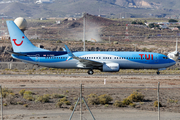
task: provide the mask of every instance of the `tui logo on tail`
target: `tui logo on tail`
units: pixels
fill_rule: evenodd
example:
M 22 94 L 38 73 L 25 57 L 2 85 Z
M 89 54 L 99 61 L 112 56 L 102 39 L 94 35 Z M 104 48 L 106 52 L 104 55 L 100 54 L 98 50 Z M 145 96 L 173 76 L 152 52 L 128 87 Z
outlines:
M 20 44 L 16 43 L 16 40 L 18 39 L 11 39 L 13 40 L 15 45 L 17 46 L 21 46 L 23 42 L 23 39 Z M 24 39 L 24 35 L 22 38 Z

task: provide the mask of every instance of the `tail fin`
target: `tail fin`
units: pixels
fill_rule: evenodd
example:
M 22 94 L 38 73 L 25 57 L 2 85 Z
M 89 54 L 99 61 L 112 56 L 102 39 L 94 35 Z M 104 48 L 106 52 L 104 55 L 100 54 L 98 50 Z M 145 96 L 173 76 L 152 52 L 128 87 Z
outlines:
M 14 52 L 30 52 L 43 51 L 47 51 L 49 50 L 42 49 L 35 46 L 34 46 L 24 34 L 17 26 L 13 21 L 6 21 L 9 33 L 11 40 L 11 41 L 13 48 Z

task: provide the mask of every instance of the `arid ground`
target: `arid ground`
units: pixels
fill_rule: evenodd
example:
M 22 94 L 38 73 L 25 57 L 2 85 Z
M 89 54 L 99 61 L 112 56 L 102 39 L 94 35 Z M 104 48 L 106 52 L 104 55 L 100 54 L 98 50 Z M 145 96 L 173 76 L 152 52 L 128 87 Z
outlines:
M 4 118 L 8 120 L 15 119 L 19 119 L 28 120 L 33 119 L 62 120 L 69 119 L 72 111 L 70 108 L 75 105 L 80 92 L 80 84 L 83 84 L 83 97 L 84 97 L 96 119 L 105 120 L 113 119 L 114 120 L 120 120 L 118 119 L 128 120 L 132 119 L 136 120 L 148 120 L 157 119 L 157 107 L 154 107 L 154 103 L 157 99 L 157 85 L 160 81 L 160 101 L 163 107 L 160 107 L 161 113 L 161 118 L 164 120 L 180 120 L 180 80 L 179 82 L 180 76 L 178 75 L 116 75 L 100 75 L 90 76 L 86 74 L 82 73 L 83 74 L 65 75 L 0 75 L 0 83 L 4 89 L 12 90 L 13 94 L 15 94 L 14 98 L 10 99 L 9 95 L 3 99 Z M 60 94 L 65 96 L 70 103 L 69 105 L 63 104 L 60 108 L 56 106 L 59 98 L 51 97 L 48 102 L 40 102 L 36 100 L 32 100 L 30 101 L 19 95 L 19 91 L 23 89 L 32 92 L 35 99 L 39 96 L 43 95 L 47 95 Z M 121 101 L 134 92 L 138 92 L 145 96 L 143 102 L 134 102 L 135 106 L 134 107 L 128 106 L 120 107 L 116 107 L 112 104 L 117 100 Z M 105 94 L 109 95 L 114 99 L 107 104 L 103 105 L 100 104 L 96 105 L 92 105 L 88 103 L 88 95 L 93 93 L 99 96 Z M 92 118 L 86 107 L 83 101 L 83 120 L 92 119 Z M 78 103 L 74 116 L 73 116 L 72 120 L 79 119 L 79 112 L 80 108 Z

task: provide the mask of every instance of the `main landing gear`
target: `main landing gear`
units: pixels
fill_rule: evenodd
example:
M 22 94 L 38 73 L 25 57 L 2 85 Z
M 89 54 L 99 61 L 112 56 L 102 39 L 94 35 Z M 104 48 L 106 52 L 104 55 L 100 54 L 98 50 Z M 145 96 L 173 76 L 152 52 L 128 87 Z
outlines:
M 90 71 L 89 69 L 87 73 L 90 75 L 94 75 L 92 74 L 94 73 L 92 69 L 90 69 Z
M 161 72 L 157 71 L 157 75 L 161 74 L 159 73 Z

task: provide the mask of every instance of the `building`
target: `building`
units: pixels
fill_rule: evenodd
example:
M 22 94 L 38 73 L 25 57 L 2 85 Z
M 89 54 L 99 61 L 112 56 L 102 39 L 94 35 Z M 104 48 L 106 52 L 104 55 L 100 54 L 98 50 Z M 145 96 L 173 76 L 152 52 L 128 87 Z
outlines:
M 39 0 L 35 2 L 37 3 L 36 4 L 48 3 L 52 3 L 54 1 L 50 0 Z

